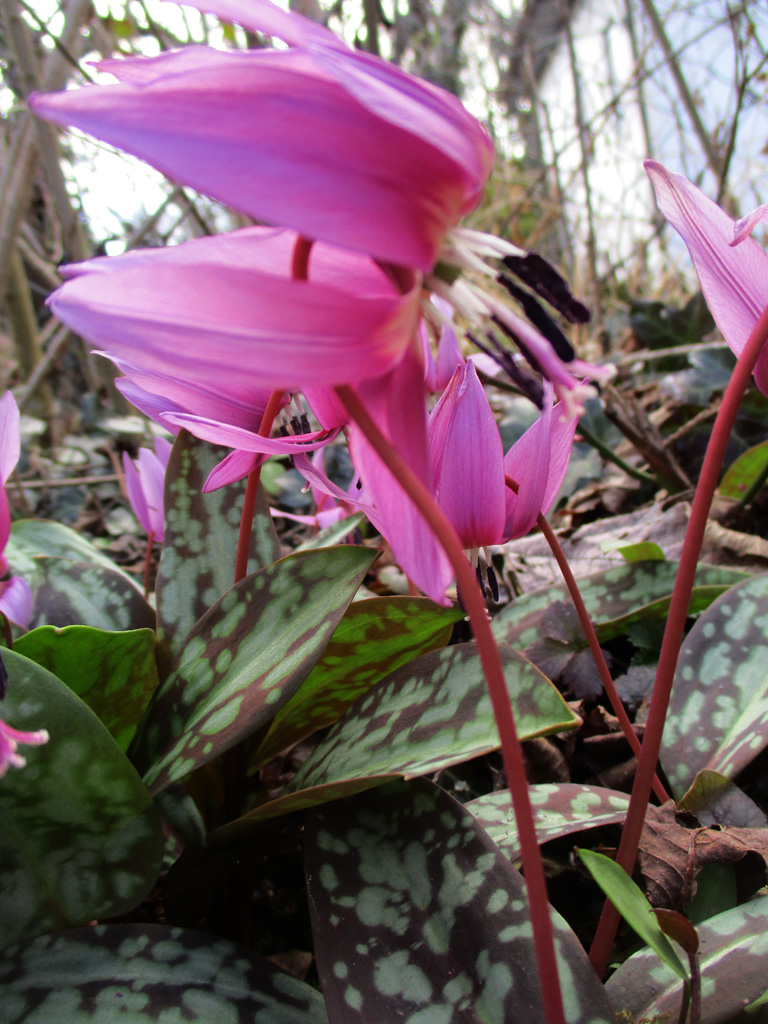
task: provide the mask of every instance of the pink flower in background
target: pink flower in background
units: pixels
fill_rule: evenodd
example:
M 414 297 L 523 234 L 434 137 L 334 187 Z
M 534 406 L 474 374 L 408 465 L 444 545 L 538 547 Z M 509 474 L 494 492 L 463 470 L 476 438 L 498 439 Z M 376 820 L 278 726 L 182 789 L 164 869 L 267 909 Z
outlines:
M 5 491 L 5 485 L 20 456 L 20 420 L 18 408 L 12 394 L 7 391 L 0 401 L 0 488 L 0 571 L 0 576 L 7 577 L 9 572 L 8 561 L 3 553 L 10 537 L 11 527 L 10 509 Z M 28 583 L 20 577 L 11 576 L 0 580 L 0 611 L 12 621 L 25 627 L 32 617 L 33 604 L 32 596 Z
M 319 531 L 328 527 L 355 513 L 358 505 L 357 476 L 348 489 L 346 499 L 335 496 L 320 488 L 316 482 L 310 481 L 310 487 L 315 506 L 315 513 L 311 515 L 294 514 L 273 508 L 269 509 L 274 518 L 282 518 L 312 526 Z M 312 468 L 325 477 L 324 460 L 324 449 L 319 449 L 311 459 Z
M 49 739 L 49 735 L 46 729 L 28 732 L 19 731 L 10 727 L 0 719 L 0 778 L 4 775 L 9 767 L 22 768 L 26 762 L 24 758 L 17 753 L 18 744 L 37 746 L 46 743 Z
M 433 267 L 445 235 L 479 200 L 492 166 L 492 145 L 486 132 L 455 96 L 367 53 L 349 48 L 328 30 L 300 15 L 284 12 L 265 0 L 200 0 L 192 5 L 254 31 L 282 38 L 290 47 L 229 53 L 198 46 L 149 58 L 130 58 L 101 62 L 98 67 L 121 80 L 118 85 L 94 86 L 30 98 L 31 109 L 49 120 L 79 128 L 148 161 L 171 179 L 189 185 L 261 221 L 291 227 L 303 235 L 369 254 L 380 260 L 427 271 Z
M 123 460 L 127 493 L 136 517 L 148 536 L 161 543 L 164 538 L 164 513 L 163 498 L 165 474 L 172 447 L 168 441 L 162 438 L 155 438 L 154 451 L 144 448 L 140 448 L 137 460 L 133 460 L 124 451 Z
M 768 255 L 748 235 L 763 214 L 764 208 L 760 208 L 737 223 L 682 175 L 668 171 L 656 161 L 648 160 L 644 166 L 654 186 L 660 210 L 682 237 L 687 246 L 697 272 L 703 293 L 713 317 L 724 338 L 736 356 L 740 355 L 760 315 L 768 303 Z M 762 392 L 768 395 L 768 349 L 764 349 L 757 361 L 754 372 L 755 381 Z

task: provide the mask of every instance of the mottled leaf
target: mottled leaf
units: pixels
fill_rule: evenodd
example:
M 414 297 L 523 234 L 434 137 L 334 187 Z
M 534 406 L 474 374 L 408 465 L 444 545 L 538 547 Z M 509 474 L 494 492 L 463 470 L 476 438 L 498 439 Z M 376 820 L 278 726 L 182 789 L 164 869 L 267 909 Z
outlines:
M 627 622 L 655 616 L 664 617 L 672 593 L 678 566 L 678 562 L 653 560 L 618 566 L 579 580 L 578 584 L 590 616 L 597 625 L 598 638 L 604 642 L 622 633 Z M 525 648 L 537 638 L 539 622 L 543 611 L 555 601 L 570 601 L 565 584 L 559 584 L 532 592 L 516 599 L 493 619 L 493 628 L 497 638 L 519 648 Z M 750 577 L 745 573 L 730 569 L 698 565 L 694 587 L 727 587 Z M 708 595 L 711 602 L 721 591 L 713 591 Z M 614 624 L 610 629 L 600 628 L 601 623 Z M 700 596 L 694 591 L 693 601 Z M 666 604 L 656 604 L 666 599 Z
M 678 803 L 678 809 L 694 814 L 702 825 L 728 825 L 749 828 L 768 828 L 768 818 L 756 803 L 734 783 L 718 772 L 703 769 L 696 777 L 691 787 Z
M 710 768 L 732 778 L 768 745 L 768 575 L 762 575 L 744 581 L 719 598 L 699 619 L 684 641 L 678 663 L 663 739 L 661 760 L 674 791 L 680 795 L 689 787 L 700 770 Z
M 91 708 L 110 732 L 122 750 L 126 750 L 152 694 L 159 684 L 154 649 L 154 632 L 148 629 L 123 632 L 109 632 L 84 626 L 71 626 L 61 629 L 43 625 L 20 637 L 14 644 L 15 651 L 47 669 L 61 680 Z
M 200 440 L 182 430 L 175 441 L 166 472 L 164 501 L 165 515 L 165 535 L 157 580 L 158 634 L 158 658 L 163 676 L 180 651 L 185 638 L 196 623 L 233 583 L 241 512 L 246 485 L 244 481 L 204 494 L 202 488 L 210 472 L 230 452 Z M 282 556 L 263 489 L 259 488 L 253 525 L 248 571 L 252 573 Z
M 2 711 L 7 724 L 22 730 L 48 729 L 51 738 L 46 745 L 23 748 L 28 763 L 20 770 L 11 769 L 0 782 L 0 946 L 48 931 L 84 924 L 93 919 L 128 912 L 146 895 L 158 876 L 164 842 L 158 816 L 137 773 L 100 721 L 76 695 L 51 673 L 14 652 L 3 651 L 3 657 L 10 679 Z
M 14 573 L 26 577 L 34 591 L 36 560 L 42 556 L 61 558 L 74 562 L 94 565 L 117 572 L 140 593 L 138 583 L 119 568 L 110 558 L 87 539 L 73 530 L 59 523 L 43 520 L 17 520 L 12 525 L 10 538 L 5 552 Z
M 104 630 L 154 629 L 156 619 L 154 611 L 141 594 L 122 574 L 100 566 L 74 562 L 59 558 L 44 557 L 37 559 L 33 585 L 33 610 L 29 628 L 45 625 L 60 627 L 72 625 L 85 625 Z
M 318 966 L 330 1018 L 337 1024 L 399 1021 L 408 1024 L 504 1024 L 517 1020 L 535 1024 L 544 1021 L 524 880 L 460 803 L 426 780 L 390 784 L 371 793 L 317 809 L 309 815 L 306 828 L 307 877 Z M 557 914 L 552 914 L 568 1024 L 612 1021 L 606 995 L 575 936 Z
M 723 497 L 742 500 L 748 490 L 764 471 L 768 465 L 768 440 L 748 449 L 733 462 L 724 475 L 718 490 Z
M 361 513 L 354 513 L 321 530 L 315 535 L 304 541 L 296 550 L 300 551 L 309 550 L 320 547 L 330 546 L 339 544 L 358 528 L 361 523 L 365 521 L 365 515 Z
M 451 635 L 452 625 L 465 614 L 458 608 L 442 608 L 427 599 L 407 597 L 387 597 L 358 601 L 350 606 L 335 631 L 320 660 L 293 698 L 279 711 L 267 735 L 254 756 L 251 766 L 256 767 L 309 734 L 338 720 L 345 710 L 382 678 L 421 654 L 446 644 Z
M 591 875 L 625 920 L 643 940 L 680 979 L 688 980 L 688 973 L 675 950 L 664 933 L 646 897 L 622 867 L 608 857 L 593 851 L 579 850 L 579 856 Z
M 360 699 L 328 733 L 280 796 L 212 834 L 211 840 L 222 841 L 251 828 L 258 821 L 375 786 L 395 777 L 411 778 L 440 770 L 498 748 L 500 744 L 482 666 L 474 642 L 433 651 L 396 670 Z M 577 728 L 580 723 L 551 682 L 526 660 L 504 644 L 500 651 L 520 739 Z
M 629 795 L 617 791 L 594 786 L 567 783 L 531 785 L 529 791 L 539 842 L 543 842 L 604 825 L 623 823 L 629 803 Z M 505 790 L 477 798 L 466 803 L 466 807 L 511 860 L 517 860 L 520 855 L 519 838 L 509 792 Z
M 269 722 L 298 689 L 316 663 L 376 554 L 362 547 L 342 546 L 290 555 L 245 578 L 223 595 L 192 629 L 178 659 L 151 701 L 131 749 L 131 756 L 154 793 L 228 749 Z
M 178 1022 L 212 1024 L 328 1024 L 322 996 L 306 984 L 289 976 L 246 948 L 208 934 L 159 925 L 118 924 L 79 929 L 54 936 L 45 936 L 7 951 L 0 963 L 0 1019 L 6 1024 L 86 1024 L 174 1024 Z
M 768 974 L 768 895 L 725 912 L 698 925 L 700 967 L 702 978 L 702 1024 L 725 1024 L 765 991 Z M 651 1019 L 656 1015 L 664 1019 L 676 1020 L 680 1006 L 682 981 L 649 949 L 642 949 L 621 965 L 608 981 L 606 989 L 616 1012 L 628 1014 L 632 1020 Z

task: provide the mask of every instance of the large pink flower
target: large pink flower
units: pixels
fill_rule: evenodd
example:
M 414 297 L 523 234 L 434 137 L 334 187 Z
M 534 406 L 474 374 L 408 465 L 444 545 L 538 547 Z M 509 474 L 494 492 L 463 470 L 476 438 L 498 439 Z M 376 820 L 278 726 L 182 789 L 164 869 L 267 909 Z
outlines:
M 305 236 L 371 254 L 378 259 L 427 271 L 433 266 L 446 233 L 478 202 L 492 164 L 492 145 L 483 128 L 454 96 L 373 56 L 347 47 L 326 29 L 298 15 L 285 13 L 264 0 L 194 0 L 193 6 L 289 42 L 289 48 L 228 53 L 197 46 L 155 57 L 105 61 L 98 66 L 119 78 L 121 84 L 30 97 L 30 106 L 40 115 L 61 124 L 77 127 L 150 162 L 172 179 L 194 187 L 262 221 L 292 227 Z
M 702 291 L 717 325 L 736 356 L 740 355 L 760 315 L 768 303 L 768 255 L 747 235 L 762 215 L 762 208 L 737 223 L 682 175 L 667 170 L 656 161 L 648 160 L 644 165 L 655 189 L 659 208 L 686 243 L 698 275 Z M 768 394 L 768 349 L 763 349 L 754 371 L 755 382 L 763 393 Z

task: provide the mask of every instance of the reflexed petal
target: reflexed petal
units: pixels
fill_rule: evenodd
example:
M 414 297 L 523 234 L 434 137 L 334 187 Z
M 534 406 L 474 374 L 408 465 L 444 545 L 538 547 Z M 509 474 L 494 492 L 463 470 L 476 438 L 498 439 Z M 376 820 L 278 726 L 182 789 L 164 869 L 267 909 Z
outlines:
M 744 217 L 735 222 L 733 239 L 731 241 L 732 246 L 739 244 L 752 233 L 757 224 L 762 221 L 768 220 L 768 204 L 763 204 Z
M 241 480 L 266 461 L 269 456 L 265 454 L 257 454 L 252 452 L 235 450 L 223 459 L 210 473 L 203 487 L 203 493 L 210 492 L 228 484 Z
M 654 186 L 660 210 L 682 237 L 688 248 L 696 269 L 707 304 L 727 343 L 736 355 L 740 355 L 757 320 L 768 302 L 768 255 L 749 237 L 733 247 L 735 223 L 730 217 L 682 175 L 670 172 L 655 161 L 645 161 L 645 168 Z M 768 379 L 756 370 L 755 376 L 761 389 L 768 394 Z
M 295 389 L 351 382 L 384 373 L 400 359 L 417 323 L 419 295 L 416 280 L 405 295 L 373 261 L 319 244 L 313 248 L 309 282 L 286 277 L 295 234 L 264 229 L 246 229 L 233 235 L 190 242 L 174 248 L 149 250 L 136 260 L 132 253 L 72 268 L 70 278 L 51 297 L 50 306 L 60 319 L 116 359 L 131 363 L 148 373 L 174 377 L 200 388 L 215 380 L 217 390 L 239 399 L 244 388 Z M 253 266 L 240 265 L 250 253 Z
M 338 427 L 330 431 L 323 429 L 304 434 L 298 434 L 272 438 L 223 423 L 188 414 L 169 413 L 162 416 L 162 421 L 184 428 L 201 439 L 249 452 L 263 452 L 269 455 L 284 454 L 293 455 L 297 450 L 306 451 L 313 451 L 333 441 L 340 431 Z
M 505 492 L 502 445 L 496 421 L 472 363 L 456 369 L 449 385 L 430 415 L 428 428 L 430 461 L 434 477 L 436 499 L 457 531 L 464 547 L 470 549 L 500 543 L 505 523 Z
M 169 177 L 204 192 L 260 220 L 293 227 L 302 234 L 373 255 L 382 260 L 427 270 L 432 267 L 444 235 L 479 199 L 491 166 L 492 148 L 485 131 L 455 97 L 369 55 L 343 47 L 318 26 L 308 27 L 306 20 L 293 32 L 293 16 L 261 3 L 253 19 L 238 17 L 242 23 L 264 22 L 265 30 L 308 42 L 297 49 L 241 52 L 187 51 L 129 62 L 137 66 L 119 70 L 112 61 L 106 68 L 121 77 L 122 83 L 30 97 L 30 106 L 42 117 L 81 129 L 148 161 Z
M 0 719 L 0 778 L 4 775 L 9 767 L 21 768 L 26 764 L 25 759 L 17 753 L 18 743 L 35 746 L 42 745 L 48 741 L 49 735 L 45 729 L 25 732 L 13 729 Z

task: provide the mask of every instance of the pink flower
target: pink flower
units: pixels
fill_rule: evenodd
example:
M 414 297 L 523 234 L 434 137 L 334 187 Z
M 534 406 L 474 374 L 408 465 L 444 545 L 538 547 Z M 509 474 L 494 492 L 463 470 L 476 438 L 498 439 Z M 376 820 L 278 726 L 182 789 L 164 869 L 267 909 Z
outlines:
M 123 452 L 123 463 L 128 496 L 135 514 L 146 533 L 162 544 L 164 537 L 164 516 L 163 497 L 165 474 L 172 447 L 168 441 L 162 438 L 155 438 L 154 452 L 144 448 L 140 448 L 136 462 Z
M 315 506 L 315 513 L 311 515 L 294 514 L 273 508 L 269 509 L 274 518 L 284 518 L 307 525 L 311 525 L 318 531 L 328 527 L 355 513 L 358 504 L 357 475 L 347 491 L 348 499 L 333 496 L 310 480 L 310 487 Z M 324 449 L 320 448 L 315 454 L 311 462 L 314 469 L 324 476 Z
M 7 559 L 3 553 L 10 537 L 11 527 L 10 509 L 5 489 L 5 485 L 19 458 L 20 446 L 19 412 L 15 400 L 9 391 L 0 400 L 0 489 L 0 564 L 0 575 L 7 577 L 9 570 Z M 32 595 L 28 583 L 20 577 L 12 576 L 0 580 L 0 611 L 9 619 L 25 627 L 31 618 L 33 607 Z
M 308 237 L 373 255 L 377 259 L 426 271 L 433 266 L 446 233 L 478 203 L 492 165 L 492 144 L 483 128 L 456 97 L 369 54 L 350 49 L 326 29 L 299 15 L 286 13 L 265 0 L 201 0 L 192 4 L 253 30 L 285 39 L 290 48 L 224 52 L 197 46 L 155 57 L 104 61 L 97 67 L 116 76 L 121 84 L 30 97 L 30 107 L 40 115 L 61 124 L 75 126 L 148 161 L 168 176 L 218 199 L 260 221 L 288 226 Z
M 741 354 L 751 332 L 768 301 L 768 255 L 748 235 L 763 213 L 763 207 L 737 223 L 682 175 L 668 171 L 659 163 L 648 159 L 644 166 L 654 186 L 660 210 L 682 237 L 687 246 L 697 272 L 703 293 L 713 317 L 727 343 L 737 357 Z M 764 349 L 757 362 L 754 372 L 755 381 L 762 392 L 768 395 L 768 349 Z
M 46 743 L 49 739 L 49 734 L 45 729 L 29 732 L 25 732 L 13 729 L 0 719 L 0 778 L 4 775 L 9 767 L 22 768 L 26 762 L 24 758 L 17 753 L 18 744 L 37 746 Z

